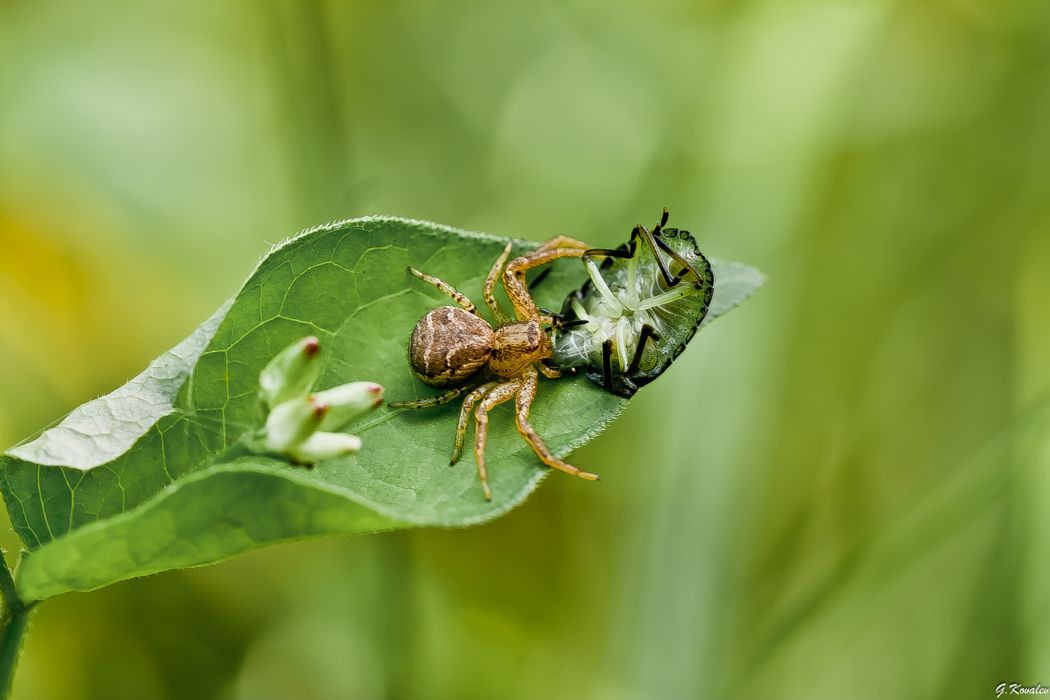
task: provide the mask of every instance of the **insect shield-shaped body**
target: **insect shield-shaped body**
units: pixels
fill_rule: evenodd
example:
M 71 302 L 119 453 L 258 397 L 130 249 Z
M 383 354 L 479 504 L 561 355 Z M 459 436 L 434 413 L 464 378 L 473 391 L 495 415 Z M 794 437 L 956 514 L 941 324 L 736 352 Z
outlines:
M 695 239 L 687 231 L 665 227 L 669 213 L 665 208 L 661 220 L 651 232 L 640 225 L 635 227 L 629 241 L 614 250 L 591 249 L 583 257 L 590 279 L 566 297 L 555 337 L 552 365 L 561 369 L 582 368 L 590 379 L 616 395 L 628 397 L 663 373 L 685 348 L 706 315 L 713 296 L 714 280 L 710 264 L 700 251 Z

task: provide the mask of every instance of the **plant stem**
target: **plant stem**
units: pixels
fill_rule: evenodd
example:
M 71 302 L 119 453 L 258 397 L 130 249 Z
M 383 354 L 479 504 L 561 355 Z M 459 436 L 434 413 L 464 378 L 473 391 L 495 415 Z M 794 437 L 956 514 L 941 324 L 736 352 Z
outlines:
M 0 700 L 6 700 L 10 694 L 15 670 L 34 604 L 25 604 L 18 595 L 12 575 L 0 549 L 0 595 L 3 599 L 4 608 L 0 626 Z

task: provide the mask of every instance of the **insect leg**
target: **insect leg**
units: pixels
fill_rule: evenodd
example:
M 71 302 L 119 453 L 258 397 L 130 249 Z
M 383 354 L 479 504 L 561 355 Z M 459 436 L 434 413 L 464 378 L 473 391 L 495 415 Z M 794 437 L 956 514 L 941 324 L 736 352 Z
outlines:
M 447 295 L 468 312 L 477 315 L 477 309 L 473 302 L 464 294 L 455 289 L 452 285 L 438 278 L 426 274 L 413 267 L 409 267 L 408 270 L 414 276 L 434 286 Z
M 617 321 L 614 335 L 615 345 L 617 352 L 618 364 L 621 374 L 626 371 L 628 364 L 627 355 L 628 334 L 634 331 L 629 321 L 624 318 L 622 318 Z
M 649 246 L 653 253 L 654 258 L 667 286 L 676 286 L 682 277 L 672 274 L 667 263 L 660 254 L 661 249 L 667 252 L 679 262 L 685 264 L 686 269 L 691 269 L 677 254 L 670 250 L 668 246 L 663 242 L 661 238 L 656 237 L 643 226 L 638 224 L 632 232 L 632 246 L 635 238 L 640 238 Z
M 700 276 L 695 268 L 679 254 L 670 247 L 662 237 L 656 237 L 655 240 L 658 246 L 683 267 L 682 271 L 675 277 L 675 284 L 691 274 L 698 283 Z
M 611 392 L 613 388 L 612 379 L 612 375 L 611 356 L 613 344 L 612 339 L 606 339 L 602 345 L 602 367 L 603 387 L 607 390 Z
M 423 399 L 407 401 L 389 402 L 387 405 L 392 408 L 399 409 L 405 408 L 410 409 L 416 409 L 433 407 L 442 405 L 451 401 L 457 398 L 472 388 L 471 384 L 454 388 L 442 394 Z
M 536 370 L 530 367 L 526 372 L 516 398 L 516 423 L 519 432 L 540 459 L 547 465 L 586 480 L 598 480 L 598 474 L 583 471 L 574 466 L 556 458 L 529 422 L 528 418 L 535 396 L 538 382 Z
M 699 280 L 699 274 L 684 258 L 672 249 L 660 235 L 662 228 L 666 225 L 669 214 L 665 207 L 662 213 L 661 219 L 651 232 L 641 225 L 636 225 L 631 236 L 631 249 L 635 247 L 636 238 L 642 238 L 652 251 L 665 282 L 669 286 L 675 286 L 686 276 L 691 273 L 694 278 Z M 669 257 L 683 267 L 682 272 L 677 275 L 672 275 L 667 263 L 660 254 L 660 250 L 664 251 Z
M 501 271 L 509 256 L 512 249 L 512 243 L 508 243 L 503 252 L 493 265 L 484 283 L 484 298 L 498 324 L 506 323 L 509 320 L 507 315 L 493 295 L 493 289 Z
M 613 249 L 591 248 L 586 251 L 583 257 L 586 259 L 593 256 L 628 258 L 632 257 L 632 253 L 627 249 Z
M 685 286 L 679 286 L 657 295 L 644 300 L 635 307 L 639 311 L 667 304 L 695 292 L 696 288 L 687 285 Z
M 487 382 L 474 390 L 465 398 L 461 408 L 456 430 L 453 450 L 450 459 L 450 465 L 454 465 L 459 460 L 464 442 L 469 417 L 476 403 L 489 391 L 499 383 L 497 382 Z
M 491 389 L 478 406 L 475 412 L 476 429 L 475 440 L 475 458 L 478 474 L 482 485 L 486 500 L 492 500 L 492 494 L 488 482 L 487 470 L 484 458 L 485 443 L 487 438 L 488 412 L 496 406 L 514 397 L 518 392 L 521 386 L 521 380 L 514 379 L 500 384 Z
M 651 337 L 654 341 L 659 340 L 659 336 L 657 335 L 653 326 L 649 324 L 644 324 L 641 330 L 635 352 L 629 365 L 626 371 L 628 375 L 633 374 L 639 367 L 645 348 L 646 343 Z

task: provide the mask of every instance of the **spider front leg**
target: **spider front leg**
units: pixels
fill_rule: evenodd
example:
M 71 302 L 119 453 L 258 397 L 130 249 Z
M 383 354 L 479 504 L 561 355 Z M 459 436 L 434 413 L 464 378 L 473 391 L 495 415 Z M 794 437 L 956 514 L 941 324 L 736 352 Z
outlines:
M 513 246 L 513 243 L 508 243 L 503 252 L 493 265 L 484 283 L 484 297 L 497 323 L 505 323 L 510 320 L 507 315 L 494 297 L 493 290 L 500 273 L 510 254 Z
M 539 366 L 539 370 L 546 378 L 553 379 L 557 379 L 563 377 L 563 372 L 559 370 L 552 368 L 540 363 Z
M 533 251 L 533 253 L 540 253 L 559 248 L 574 248 L 586 250 L 589 246 L 585 243 L 576 239 L 564 235 L 560 235 L 552 238 L 544 243 Z
M 487 470 L 484 457 L 485 446 L 487 437 L 488 413 L 491 409 L 513 398 L 521 388 L 521 380 L 513 379 L 497 385 L 487 393 L 475 412 L 476 431 L 475 438 L 475 459 L 479 478 L 482 485 L 486 500 L 492 500 L 492 494 L 488 482 Z
M 564 257 L 582 257 L 587 249 L 586 244 L 566 237 L 557 237 L 538 249 L 514 259 L 507 265 L 503 275 L 504 287 L 519 320 L 535 319 L 541 315 L 538 307 L 530 294 L 524 275 L 528 270 Z M 547 247 L 556 242 L 567 247 Z
M 584 471 L 555 457 L 540 437 L 528 420 L 532 404 L 534 400 L 538 383 L 538 375 L 535 369 L 530 366 L 521 381 L 521 385 L 516 398 L 516 423 L 519 432 L 542 462 L 551 467 L 586 480 L 599 480 L 599 475 Z

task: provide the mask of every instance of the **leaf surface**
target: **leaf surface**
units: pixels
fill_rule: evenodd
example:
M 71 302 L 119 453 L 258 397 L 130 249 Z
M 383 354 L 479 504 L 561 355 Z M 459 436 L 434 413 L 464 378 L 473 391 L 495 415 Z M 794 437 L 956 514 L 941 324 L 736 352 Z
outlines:
M 409 264 L 448 281 L 480 303 L 483 277 L 508 240 L 423 222 L 371 216 L 310 229 L 269 252 L 237 295 L 187 339 L 126 385 L 75 410 L 55 427 L 0 457 L 0 484 L 14 527 L 30 552 L 17 571 L 19 591 L 28 602 L 75 590 L 89 590 L 131 577 L 210 563 L 264 544 L 311 536 L 358 533 L 413 526 L 465 526 L 492 518 L 521 503 L 547 472 L 515 430 L 511 411 L 506 406 L 493 411 L 487 453 L 494 501 L 483 499 L 470 449 L 455 467 L 448 464 L 459 404 L 416 412 L 382 407 L 346 429 L 365 441 L 358 455 L 323 461 L 310 470 L 243 450 L 240 440 L 263 421 L 257 397 L 259 371 L 279 350 L 306 334 L 320 337 L 325 368 L 318 389 L 363 379 L 383 383 L 388 400 L 414 399 L 436 393 L 413 378 L 406 360 L 406 344 L 415 322 L 430 308 L 450 303 L 436 290 L 410 277 Z M 627 403 L 576 377 L 542 381 L 532 415 L 535 427 L 560 457 L 595 437 Z M 561 261 L 536 293 L 539 304 L 555 308 L 584 275 L 578 261 Z M 720 299 L 716 285 L 715 302 L 730 308 L 741 300 Z M 526 251 L 532 244 L 517 241 L 515 250 Z

